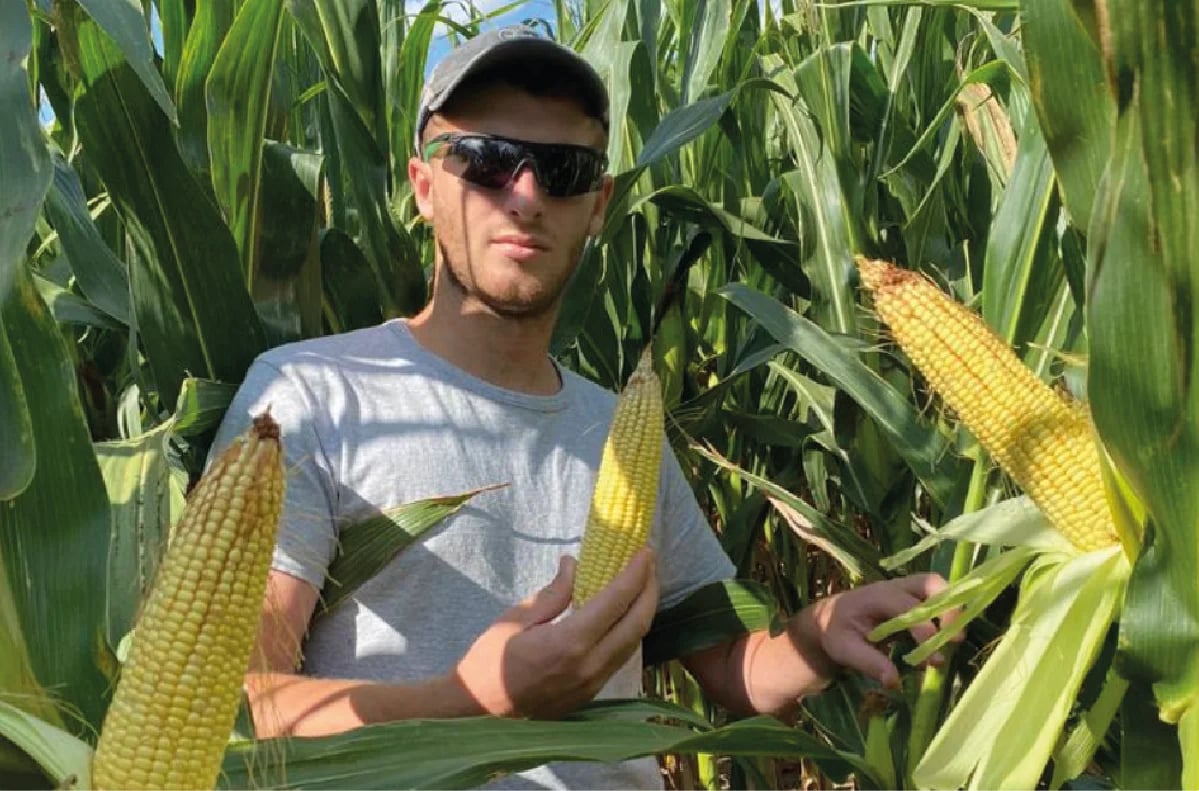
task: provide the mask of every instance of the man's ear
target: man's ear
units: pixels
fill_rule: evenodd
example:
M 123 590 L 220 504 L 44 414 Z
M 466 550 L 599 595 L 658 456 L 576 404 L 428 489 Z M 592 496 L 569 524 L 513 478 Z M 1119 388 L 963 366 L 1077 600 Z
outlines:
M 588 233 L 591 237 L 598 236 L 603 230 L 607 207 L 613 194 L 614 188 L 614 178 L 609 174 L 605 174 L 603 178 L 589 222 Z
M 413 192 L 417 207 L 422 218 L 429 223 L 433 220 L 433 203 L 431 199 L 432 181 L 431 164 L 414 156 L 409 159 L 408 166 L 408 177 L 413 188 Z

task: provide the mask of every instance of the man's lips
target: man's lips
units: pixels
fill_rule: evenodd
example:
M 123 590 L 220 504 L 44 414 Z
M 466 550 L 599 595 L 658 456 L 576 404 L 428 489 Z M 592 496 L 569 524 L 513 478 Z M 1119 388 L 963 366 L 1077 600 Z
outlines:
M 526 260 L 537 256 L 545 252 L 549 249 L 548 245 L 537 237 L 518 234 L 506 234 L 492 238 L 492 245 L 499 249 L 505 256 L 517 260 Z

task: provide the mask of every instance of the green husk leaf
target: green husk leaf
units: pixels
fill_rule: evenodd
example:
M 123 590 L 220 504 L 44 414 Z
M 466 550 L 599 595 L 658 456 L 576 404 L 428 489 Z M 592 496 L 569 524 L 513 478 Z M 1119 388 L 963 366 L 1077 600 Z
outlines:
M 1054 771 L 1050 785 L 1050 789 L 1058 789 L 1067 781 L 1080 775 L 1086 770 L 1111 725 L 1129 687 L 1129 682 L 1118 674 L 1114 668 L 1109 670 L 1099 697 L 1083 716 L 1066 741 L 1058 746 L 1053 753 Z
M 1017 547 L 991 558 L 970 571 L 967 575 L 953 582 L 949 587 L 903 614 L 891 619 L 872 630 L 867 636 L 870 641 L 880 640 L 936 617 L 956 607 L 962 607 L 962 612 L 948 624 L 944 624 L 937 634 L 903 657 L 905 661 L 914 665 L 922 662 L 960 632 L 992 602 L 1022 571 L 1035 554 L 1033 549 Z
M 1119 547 L 1110 547 L 1062 561 L 1040 558 L 1028 575 L 1008 632 L 941 727 L 914 772 L 913 779 L 920 787 L 1033 788 L 1040 776 L 1081 683 L 1102 642 L 1120 599 L 1129 567 Z
M 111 503 L 112 525 L 108 561 L 108 585 L 106 589 L 106 632 L 109 645 L 115 649 L 123 637 L 132 630 L 138 612 L 156 574 L 167 544 L 173 518 L 182 512 L 185 502 L 184 491 L 187 477 L 173 474 L 168 462 L 168 440 L 174 423 L 167 421 L 143 435 L 127 440 L 98 443 L 94 449 Z
M 1069 541 L 1052 527 L 1043 514 L 1027 496 L 1019 496 L 1004 500 L 990 507 L 961 515 L 907 549 L 883 560 L 884 568 L 892 569 L 902 566 L 942 541 L 953 540 L 995 546 L 1019 546 L 1046 551 L 1072 552 L 1073 548 Z
M 33 759 L 42 769 L 57 788 L 91 788 L 91 764 L 93 749 L 87 743 L 67 732 L 0 699 L 0 735 L 9 740 Z
M 1199 714 L 1199 706 L 1191 705 L 1179 719 L 1178 728 L 1179 741 L 1182 746 L 1182 756 L 1183 764 L 1180 788 L 1199 788 L 1199 748 Z

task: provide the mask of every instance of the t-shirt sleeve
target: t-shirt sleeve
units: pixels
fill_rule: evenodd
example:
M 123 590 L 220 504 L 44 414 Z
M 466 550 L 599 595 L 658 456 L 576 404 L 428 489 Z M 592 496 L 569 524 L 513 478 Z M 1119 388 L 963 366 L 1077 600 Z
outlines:
M 658 580 L 660 589 L 659 609 L 664 610 L 677 604 L 703 585 L 734 578 L 736 569 L 701 510 L 668 442 L 663 452 L 661 512 L 656 539 Z
M 225 415 L 209 453 L 208 465 L 250 425 L 253 417 L 267 410 L 280 427 L 285 467 L 285 495 L 272 567 L 308 582 L 319 590 L 337 547 L 336 518 L 337 494 L 330 459 L 321 443 L 321 433 L 311 394 L 301 382 L 261 357 L 254 362 Z

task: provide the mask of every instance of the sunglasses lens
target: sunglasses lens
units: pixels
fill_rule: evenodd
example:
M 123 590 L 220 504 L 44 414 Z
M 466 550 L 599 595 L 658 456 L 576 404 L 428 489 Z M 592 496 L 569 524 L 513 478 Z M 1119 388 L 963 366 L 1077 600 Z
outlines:
M 520 160 L 521 153 L 519 148 L 503 141 L 489 138 L 473 137 L 460 139 L 451 147 L 451 153 L 461 156 L 466 166 L 461 177 L 469 182 L 488 189 L 501 189 L 507 186 Z
M 517 174 L 518 168 L 526 164 L 530 165 L 541 188 L 551 197 L 568 197 L 580 195 L 597 189 L 604 167 L 604 157 L 596 151 L 578 146 L 528 143 L 503 138 L 483 136 L 459 136 L 451 139 L 448 153 L 461 159 L 466 166 L 459 176 L 471 183 L 489 189 L 502 189 L 508 186 Z
M 555 197 L 567 197 L 585 193 L 594 190 L 600 171 L 598 154 L 586 150 L 570 147 L 553 146 L 542 150 L 541 155 L 536 159 L 539 172 L 538 179 L 548 194 Z

